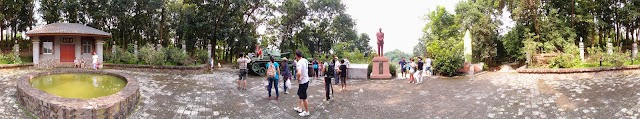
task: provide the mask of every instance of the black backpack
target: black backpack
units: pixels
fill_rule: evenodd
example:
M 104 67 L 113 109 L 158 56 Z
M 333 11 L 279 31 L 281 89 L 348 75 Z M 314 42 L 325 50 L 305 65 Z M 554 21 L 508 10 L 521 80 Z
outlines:
M 327 69 L 325 71 L 326 76 L 329 77 L 333 77 L 333 76 L 335 72 L 334 69 L 335 71 L 334 67 L 335 65 L 331 62 L 325 62 L 329 65 L 328 66 L 323 68 Z

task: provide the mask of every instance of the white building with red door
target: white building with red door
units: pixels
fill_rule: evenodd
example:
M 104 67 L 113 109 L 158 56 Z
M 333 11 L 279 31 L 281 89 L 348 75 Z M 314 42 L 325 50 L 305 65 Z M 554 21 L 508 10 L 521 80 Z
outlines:
M 99 62 L 103 62 L 103 39 L 111 37 L 111 33 L 109 33 L 90 27 L 81 24 L 73 23 L 53 23 L 27 32 L 26 34 L 32 42 L 33 46 L 33 63 L 37 66 L 45 64 L 49 65 L 68 64 L 72 64 L 76 58 L 90 63 L 91 63 L 92 52 L 96 52 L 99 57 Z

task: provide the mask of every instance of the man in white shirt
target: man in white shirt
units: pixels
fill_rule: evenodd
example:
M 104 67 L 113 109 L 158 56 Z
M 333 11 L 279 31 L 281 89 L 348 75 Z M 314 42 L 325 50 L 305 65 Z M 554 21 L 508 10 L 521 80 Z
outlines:
M 338 71 L 340 67 L 341 64 L 338 58 L 339 57 L 334 57 L 334 71 Z M 340 83 L 340 78 L 338 73 L 334 73 L 334 77 L 336 81 L 335 82 L 336 85 Z
M 426 68 L 423 70 L 427 71 L 428 74 L 426 75 L 430 76 L 433 75 L 433 71 L 431 70 L 432 62 L 433 62 L 432 59 L 427 56 L 426 55 L 426 60 L 424 66 L 425 64 L 424 68 Z
M 98 68 L 98 64 L 99 66 L 98 61 L 98 57 L 99 59 L 98 54 L 97 56 L 95 52 L 91 53 L 93 54 L 92 58 L 92 62 L 94 70 L 97 70 Z
M 298 106 L 293 109 L 298 112 L 299 112 L 299 116 L 308 116 L 310 115 L 307 97 L 307 90 L 309 85 L 309 81 L 308 68 L 309 61 L 308 61 L 302 57 L 303 55 L 301 50 L 296 50 L 295 55 L 296 60 L 298 60 L 296 66 L 297 74 L 296 72 L 298 83 L 299 81 L 299 88 L 297 93 L 299 97 L 299 102 Z M 303 109 L 304 106 L 304 111 Z
M 243 54 L 245 53 L 241 53 L 237 56 L 239 56 L 237 60 L 239 71 L 238 88 L 238 89 L 242 90 L 246 90 L 246 81 L 248 77 L 247 76 L 248 73 L 247 64 L 251 62 L 251 59 L 250 59 Z M 240 85 L 243 80 L 244 82 L 242 86 Z

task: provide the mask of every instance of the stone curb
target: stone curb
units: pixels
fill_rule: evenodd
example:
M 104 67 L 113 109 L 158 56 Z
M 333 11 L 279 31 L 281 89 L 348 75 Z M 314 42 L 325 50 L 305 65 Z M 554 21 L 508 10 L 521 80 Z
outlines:
M 21 64 L 2 64 L 0 65 L 0 69 L 12 68 L 21 67 L 31 66 L 35 65 L 32 63 L 23 63 Z
M 146 65 L 128 64 L 118 64 L 108 63 L 104 63 L 103 66 L 111 68 L 135 68 L 154 69 L 168 69 L 187 70 L 200 70 L 208 68 L 207 66 L 210 66 L 207 64 L 203 64 L 199 66 L 170 66 L 152 65 Z
M 16 96 L 18 100 L 18 103 L 35 116 L 48 119 L 51 118 L 106 118 L 110 119 L 117 118 L 125 118 L 133 112 L 140 99 L 139 82 L 131 76 L 125 74 L 107 71 L 82 70 L 74 69 L 57 69 L 53 70 L 31 73 L 20 76 L 17 80 L 17 89 Z M 86 73 L 111 75 L 123 78 L 127 80 L 127 85 L 118 92 L 112 95 L 89 99 L 88 100 L 82 99 L 66 98 L 54 95 L 35 88 L 30 83 L 33 78 L 46 75 L 57 74 L 63 74 L 66 73 Z
M 553 69 L 527 69 L 526 66 L 521 67 L 516 70 L 519 73 L 539 74 L 559 74 L 578 73 L 597 72 L 607 71 L 622 70 L 633 70 L 640 69 L 640 65 L 630 65 L 626 66 L 608 67 L 602 67 L 582 68 L 573 68 Z

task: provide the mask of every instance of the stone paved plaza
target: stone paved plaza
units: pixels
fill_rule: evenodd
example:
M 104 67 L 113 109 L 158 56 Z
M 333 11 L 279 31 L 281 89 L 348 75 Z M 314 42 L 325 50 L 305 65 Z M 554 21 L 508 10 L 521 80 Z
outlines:
M 490 72 L 479 74 L 475 76 L 446 78 L 442 77 L 431 77 L 422 84 L 408 84 L 406 79 L 382 80 L 348 80 L 348 90 L 343 92 L 336 90 L 332 102 L 323 102 L 324 94 L 324 88 L 322 80 L 313 80 L 308 91 L 311 111 L 311 116 L 305 118 L 637 118 L 640 114 L 640 71 L 626 71 L 624 72 L 609 72 L 577 74 L 555 74 L 551 75 Z M 249 77 L 247 91 L 236 90 L 236 81 L 237 77 L 233 69 L 224 69 L 214 72 L 208 72 L 195 74 L 181 73 L 160 73 L 105 69 L 131 74 L 140 81 L 142 97 L 138 110 L 129 117 L 133 119 L 144 118 L 155 119 L 174 118 L 300 118 L 292 109 L 297 104 L 296 85 L 291 89 L 290 94 L 281 94 L 280 100 L 267 100 L 267 93 L 262 84 L 264 77 Z M 22 74 L 40 70 L 8 69 L 0 69 L 0 118 L 30 118 L 16 103 L 15 93 L 16 89 L 14 78 Z

